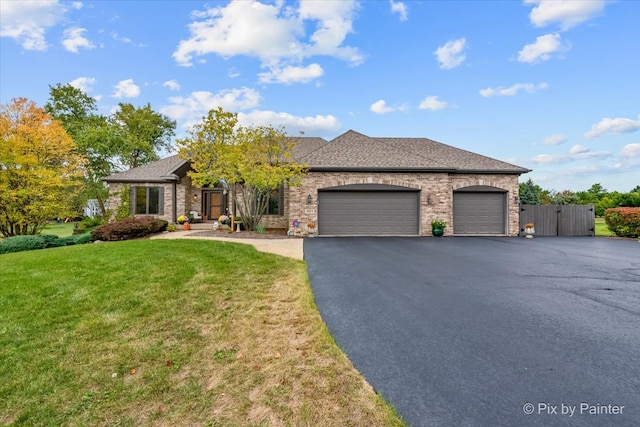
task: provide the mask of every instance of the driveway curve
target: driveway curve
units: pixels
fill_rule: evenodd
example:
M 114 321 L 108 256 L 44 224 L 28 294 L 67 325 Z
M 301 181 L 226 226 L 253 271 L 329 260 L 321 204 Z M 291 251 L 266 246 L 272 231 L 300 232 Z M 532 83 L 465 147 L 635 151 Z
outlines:
M 362 238 L 317 238 L 304 240 L 304 254 L 317 307 L 337 342 L 370 383 L 412 426 L 627 426 L 638 425 L 640 411 L 640 242 L 599 238 L 497 238 L 481 237 L 427 238 Z

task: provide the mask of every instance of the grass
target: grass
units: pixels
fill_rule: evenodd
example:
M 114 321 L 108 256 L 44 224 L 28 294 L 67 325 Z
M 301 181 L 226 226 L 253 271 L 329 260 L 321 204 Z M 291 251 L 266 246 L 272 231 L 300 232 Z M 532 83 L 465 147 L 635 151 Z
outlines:
M 59 223 L 55 222 L 51 222 L 47 224 L 41 234 L 48 234 L 55 235 L 59 237 L 64 237 L 72 235 L 74 226 L 74 222 Z
M 403 425 L 393 410 L 369 386 L 336 345 L 321 320 L 315 306 L 303 262 L 258 252 L 250 246 L 216 241 L 142 240 L 49 249 L 0 255 L 0 321 L 0 425 L 29 426 L 71 425 L 166 426 L 398 426 Z
M 613 233 L 608 229 L 606 224 L 604 218 L 600 217 L 596 217 L 595 220 L 595 235 L 598 236 L 615 236 L 615 234 Z

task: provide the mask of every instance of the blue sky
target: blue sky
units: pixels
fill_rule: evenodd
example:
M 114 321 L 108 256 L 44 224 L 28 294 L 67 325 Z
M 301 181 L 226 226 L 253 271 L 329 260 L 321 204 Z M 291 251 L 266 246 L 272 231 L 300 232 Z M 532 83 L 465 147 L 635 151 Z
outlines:
M 545 189 L 582 191 L 598 181 L 609 190 L 628 191 L 640 183 L 640 1 L 587 0 L 463 1 L 320 1 L 111 1 L 1 0 L 0 5 L 0 103 L 8 103 L 14 97 L 27 97 L 42 106 L 48 100 L 49 85 L 72 83 L 97 99 L 101 112 L 107 115 L 121 102 L 150 106 L 176 120 L 180 137 L 210 109 L 219 106 L 238 113 L 243 124 L 283 125 L 289 133 L 332 138 L 350 129 L 372 136 L 423 137 L 534 169 L 520 180 L 531 178 Z

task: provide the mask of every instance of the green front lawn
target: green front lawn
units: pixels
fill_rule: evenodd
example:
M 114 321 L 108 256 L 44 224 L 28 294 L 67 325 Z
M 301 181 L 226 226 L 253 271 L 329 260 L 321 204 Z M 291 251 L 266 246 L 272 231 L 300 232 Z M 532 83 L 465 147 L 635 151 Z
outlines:
M 64 237 L 72 235 L 74 226 L 74 222 L 59 223 L 55 222 L 50 222 L 44 229 L 41 234 L 48 234 L 55 235 L 59 237 Z
M 606 224 L 604 218 L 600 218 L 596 217 L 595 220 L 595 235 L 598 236 L 615 236 L 615 234 L 613 233 L 608 229 Z
M 73 425 L 109 426 L 170 425 L 235 426 L 252 425 L 332 426 L 355 425 L 372 426 L 403 425 L 392 409 L 377 396 L 335 344 L 321 320 L 315 306 L 303 262 L 258 252 L 250 246 L 224 242 L 185 240 L 140 240 L 76 246 L 0 255 L 0 425 L 31 426 Z

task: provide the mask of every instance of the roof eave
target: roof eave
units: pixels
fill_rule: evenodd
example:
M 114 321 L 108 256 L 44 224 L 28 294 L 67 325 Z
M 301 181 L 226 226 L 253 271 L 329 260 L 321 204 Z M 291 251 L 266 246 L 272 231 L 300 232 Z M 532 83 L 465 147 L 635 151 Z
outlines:
M 109 183 L 165 183 L 179 181 L 175 178 L 159 179 L 139 179 L 115 178 L 111 179 L 108 177 L 102 179 L 102 181 Z
M 435 168 L 413 167 L 353 167 L 345 166 L 347 167 L 329 166 L 309 166 L 308 169 L 311 172 L 396 172 L 394 173 L 403 172 L 426 172 L 449 173 L 456 172 L 456 169 L 450 168 Z
M 527 169 L 517 168 L 519 169 L 459 169 L 454 173 L 463 174 L 517 174 L 519 175 L 530 172 L 533 170 Z

